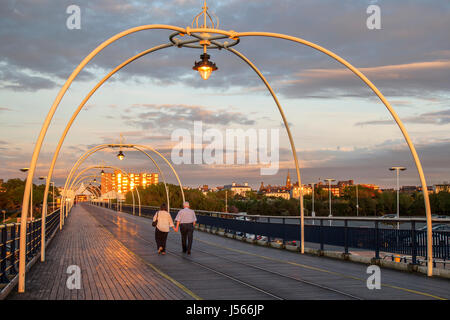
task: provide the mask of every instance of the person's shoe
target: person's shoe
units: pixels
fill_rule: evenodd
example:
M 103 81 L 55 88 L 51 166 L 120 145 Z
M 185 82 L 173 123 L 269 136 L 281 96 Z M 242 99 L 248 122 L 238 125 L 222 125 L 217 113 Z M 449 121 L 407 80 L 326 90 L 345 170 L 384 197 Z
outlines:
M 162 252 L 163 248 L 161 246 L 158 250 L 158 254 L 160 254 Z
M 162 251 L 162 255 L 165 255 L 167 253 L 164 251 Z
M 187 251 L 187 254 L 190 255 L 191 253 L 191 251 Z

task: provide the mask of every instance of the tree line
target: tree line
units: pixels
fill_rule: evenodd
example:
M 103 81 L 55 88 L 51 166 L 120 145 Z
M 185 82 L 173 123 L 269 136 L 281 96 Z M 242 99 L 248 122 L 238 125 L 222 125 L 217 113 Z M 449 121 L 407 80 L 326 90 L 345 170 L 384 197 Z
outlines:
M 21 210 L 23 200 L 23 196 L 25 187 L 25 180 L 17 179 L 10 179 L 2 184 L 4 192 L 0 192 L 0 210 L 6 211 L 6 218 L 15 218 Z M 33 216 L 37 218 L 41 216 L 43 199 L 44 198 L 45 184 L 37 185 L 33 183 L 33 212 L 36 214 Z M 52 203 L 52 188 L 50 188 L 48 199 L 48 203 Z M 55 199 L 59 195 L 59 191 L 55 187 Z
M 345 187 L 342 197 L 332 197 L 332 215 L 337 216 L 356 216 L 357 209 L 356 205 L 359 204 L 359 216 L 379 216 L 396 213 L 397 209 L 397 195 L 395 191 L 387 191 L 379 192 L 372 189 L 359 186 L 358 191 L 358 200 L 357 202 L 355 186 Z M 246 194 L 246 196 L 232 195 L 229 191 L 227 200 L 228 212 L 246 212 L 251 215 L 299 216 L 299 199 L 270 198 L 253 191 Z M 225 212 L 225 190 L 205 193 L 197 189 L 184 190 L 185 198 L 190 203 L 192 209 Z M 399 204 L 401 216 L 425 216 L 423 195 L 420 191 L 413 193 L 400 193 Z M 151 185 L 146 188 L 139 187 L 142 205 L 158 206 L 167 202 L 164 184 L 160 183 L 156 185 Z M 450 215 L 450 192 L 441 192 L 436 194 L 429 194 L 432 213 Z M 316 216 L 329 216 L 329 196 L 328 191 L 322 188 L 316 188 L 314 196 L 314 209 Z M 170 205 L 173 208 L 180 208 L 182 204 L 181 191 L 177 185 L 168 184 Z M 312 195 L 304 195 L 304 202 L 305 215 L 311 215 L 312 207 Z M 126 202 L 131 203 L 131 193 L 127 193 Z

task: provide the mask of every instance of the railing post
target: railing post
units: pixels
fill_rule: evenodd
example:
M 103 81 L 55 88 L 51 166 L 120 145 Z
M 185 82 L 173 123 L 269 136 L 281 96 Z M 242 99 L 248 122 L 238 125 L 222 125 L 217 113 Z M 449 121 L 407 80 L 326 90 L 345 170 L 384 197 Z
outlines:
M 349 253 L 348 246 L 348 220 L 344 220 L 344 253 L 347 254 Z
M 415 221 L 412 221 L 411 224 L 411 237 L 412 255 L 412 263 L 414 266 L 417 262 L 417 255 L 416 236 L 416 226 Z
M 267 243 L 268 245 L 271 241 L 271 238 L 268 234 L 267 236 Z M 270 225 L 270 217 L 269 218 L 268 216 L 267 221 Z M 270 226 L 269 227 L 270 229 Z
M 380 259 L 379 252 L 379 222 L 377 221 L 375 221 L 375 259 Z
M 15 255 L 16 247 L 16 224 L 15 224 L 11 227 L 10 236 L 11 241 L 10 250 L 11 253 L 10 258 L 10 263 L 11 267 L 10 270 L 10 274 L 14 274 L 13 275 L 17 274 L 17 272 L 15 268 L 15 259 L 16 253 Z
M 323 219 L 320 219 L 320 250 L 323 251 L 324 251 L 324 236 L 323 223 Z
M 0 255 L 0 261 L 1 259 L 0 268 L 1 275 L 0 279 L 0 283 L 8 283 L 9 281 L 8 277 L 6 275 L 6 254 L 7 232 L 7 228 L 5 224 L 4 226 L 1 230 L 1 241 L 2 245 Z
M 32 220 L 31 223 L 31 245 L 30 249 L 31 253 L 31 257 L 33 257 L 35 253 L 36 241 L 36 226 L 35 221 Z
M 285 218 L 282 218 L 283 228 L 283 245 L 285 245 L 286 241 L 286 229 L 285 222 Z
M 31 236 L 30 227 L 30 223 L 27 222 L 26 225 L 26 246 L 25 244 L 26 250 L 26 262 L 28 262 L 30 257 L 30 244 L 31 246 L 30 240 Z

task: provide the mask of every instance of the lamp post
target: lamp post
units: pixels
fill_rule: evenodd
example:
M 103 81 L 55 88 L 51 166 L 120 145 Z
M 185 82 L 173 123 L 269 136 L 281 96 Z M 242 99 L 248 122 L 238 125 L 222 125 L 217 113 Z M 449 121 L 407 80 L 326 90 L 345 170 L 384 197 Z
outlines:
M 331 194 L 331 182 L 335 181 L 335 179 L 328 178 L 323 180 L 326 182 L 328 182 L 329 196 L 329 216 L 331 219 L 332 215 L 331 200 L 332 199 Z M 332 221 L 330 219 L 330 226 L 332 225 Z
M 312 211 L 311 213 L 312 217 L 315 217 L 315 184 L 313 181 L 312 186 Z M 314 218 L 313 220 L 313 226 L 315 223 Z
M 52 212 L 56 211 L 55 210 L 55 205 L 54 194 L 55 196 L 54 187 L 54 182 L 52 181 L 50 181 L 50 183 L 52 186 Z M 46 176 L 42 176 L 38 178 L 41 180 L 45 180 L 44 179 L 46 180 L 47 178 Z M 47 215 L 47 212 L 45 212 L 45 215 Z
M 356 208 L 357 216 L 359 216 L 359 198 L 358 187 L 358 183 L 356 186 Z
M 399 218 L 399 181 L 399 172 L 401 171 L 405 171 L 406 169 L 406 167 L 394 166 L 396 167 L 392 167 L 388 169 L 391 171 L 396 171 L 396 175 L 397 193 L 397 218 Z M 399 222 L 397 222 L 397 229 L 399 229 Z
M 30 195 L 30 217 L 32 221 L 33 219 L 33 183 L 31 180 Z M 21 168 L 20 171 L 22 172 L 26 172 L 30 169 L 28 168 Z
M 228 212 L 228 208 L 227 199 L 228 198 L 227 195 L 227 190 L 225 190 L 225 212 Z

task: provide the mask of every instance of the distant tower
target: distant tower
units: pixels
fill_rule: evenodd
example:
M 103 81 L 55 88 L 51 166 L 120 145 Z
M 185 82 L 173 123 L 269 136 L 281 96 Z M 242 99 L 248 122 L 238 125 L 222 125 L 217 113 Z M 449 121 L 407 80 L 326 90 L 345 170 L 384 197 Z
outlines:
M 264 189 L 264 185 L 262 181 L 260 187 L 259 191 L 263 191 Z
M 290 189 L 292 187 L 292 183 L 291 182 L 289 170 L 288 171 L 288 172 L 286 180 L 286 188 Z

